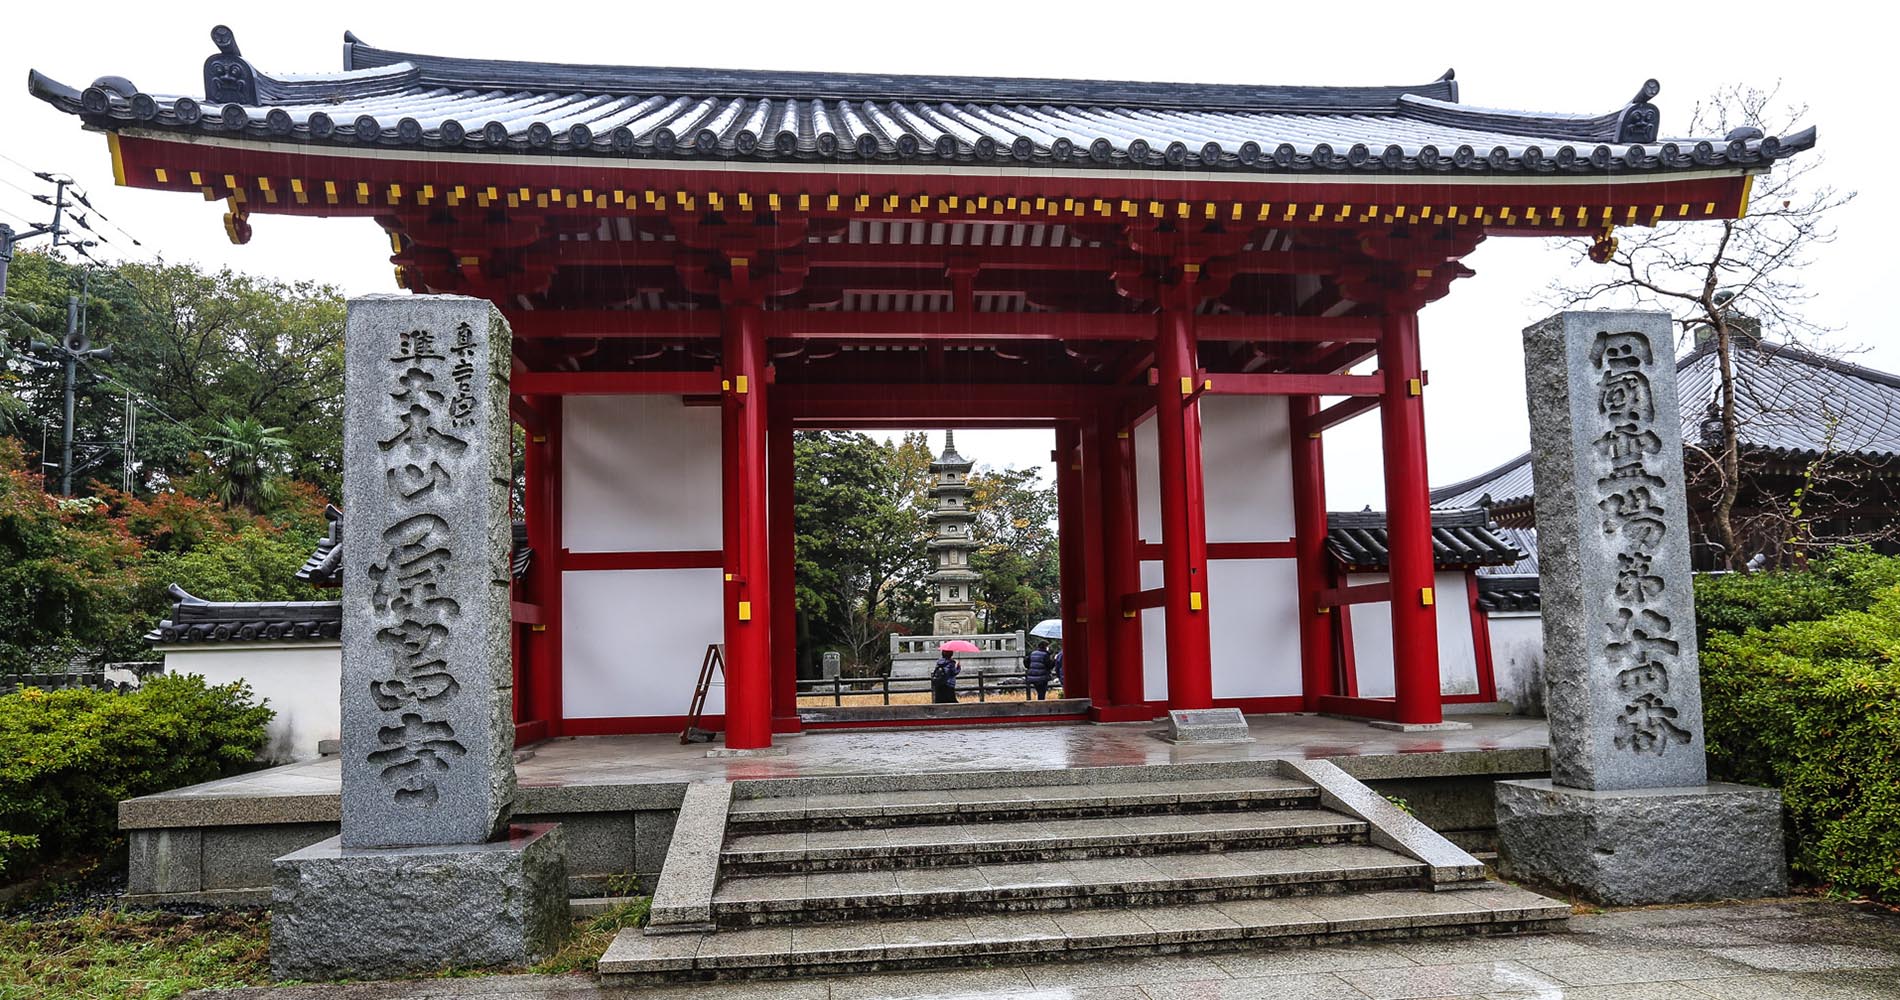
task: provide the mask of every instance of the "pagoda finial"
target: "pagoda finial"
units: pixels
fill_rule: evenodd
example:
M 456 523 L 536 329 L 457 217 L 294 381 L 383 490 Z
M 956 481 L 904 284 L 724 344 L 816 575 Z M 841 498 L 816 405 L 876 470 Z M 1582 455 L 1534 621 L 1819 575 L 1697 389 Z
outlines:
M 945 455 L 955 453 L 954 436 L 954 429 L 946 429 L 946 441 L 944 451 Z

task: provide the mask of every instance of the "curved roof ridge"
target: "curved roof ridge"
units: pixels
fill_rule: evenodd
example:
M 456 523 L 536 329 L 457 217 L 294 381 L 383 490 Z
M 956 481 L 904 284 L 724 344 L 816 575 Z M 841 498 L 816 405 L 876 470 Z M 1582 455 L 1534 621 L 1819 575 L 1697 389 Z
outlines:
M 1430 502 L 1435 505 L 1464 493 L 1495 479 L 1528 463 L 1532 457 L 1532 452 L 1526 452 L 1488 470 L 1462 480 L 1432 489 L 1428 494 Z

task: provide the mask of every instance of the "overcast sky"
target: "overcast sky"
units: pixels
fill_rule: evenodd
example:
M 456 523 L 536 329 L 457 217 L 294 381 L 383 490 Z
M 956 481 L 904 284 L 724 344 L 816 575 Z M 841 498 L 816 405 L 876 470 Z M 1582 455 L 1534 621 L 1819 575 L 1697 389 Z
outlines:
M 1818 318 L 1842 329 L 1833 339 L 1865 365 L 1900 371 L 1900 348 L 1884 293 L 1894 278 L 1889 230 L 1900 218 L 1889 176 L 1896 165 L 1887 32 L 1862 22 L 1870 5 L 1795 4 L 1237 3 L 838 2 L 579 4 L 239 4 L 223 9 L 141 3 L 46 4 L 15 0 L 0 15 L 0 218 L 16 227 L 47 217 L 25 192 L 44 189 L 24 168 L 69 172 L 110 218 L 165 258 L 330 283 L 351 294 L 393 290 L 386 238 L 371 220 L 254 216 L 252 243 L 233 247 L 222 233 L 221 206 L 176 194 L 113 188 L 104 140 L 24 92 L 29 66 L 82 89 L 99 75 L 125 75 L 145 92 L 202 95 L 201 69 L 215 17 L 226 16 L 246 56 L 263 72 L 337 71 L 346 28 L 378 47 L 466 56 L 594 63 L 1282 84 L 1413 84 L 1455 68 L 1465 104 L 1594 113 L 1622 106 L 1648 76 L 1660 79 L 1664 135 L 1678 135 L 1697 99 L 1728 83 L 1782 84 L 1784 97 L 1810 105 L 1830 183 L 1861 193 L 1838 217 L 1839 241 L 1822 250 L 1808 277 Z M 1434 485 L 1474 474 L 1522 452 L 1527 442 L 1519 331 L 1547 311 L 1538 303 L 1549 280 L 1585 263 L 1574 243 L 1496 237 L 1466 259 L 1477 274 L 1422 314 L 1430 470 Z M 1367 415 L 1327 435 L 1329 501 L 1334 510 L 1383 505 L 1376 417 Z M 996 465 L 1048 465 L 1048 433 L 983 432 L 958 443 L 964 453 Z

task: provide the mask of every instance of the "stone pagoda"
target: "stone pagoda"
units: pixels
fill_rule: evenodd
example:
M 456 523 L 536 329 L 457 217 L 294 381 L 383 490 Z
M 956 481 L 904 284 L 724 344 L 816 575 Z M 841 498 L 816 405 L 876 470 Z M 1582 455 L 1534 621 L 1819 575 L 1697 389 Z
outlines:
M 980 577 L 971 567 L 970 556 L 974 547 L 973 530 L 975 515 L 971 507 L 971 489 L 967 477 L 974 464 L 957 452 L 952 431 L 947 431 L 944 452 L 929 466 L 933 481 L 929 491 L 934 506 L 927 514 L 932 536 L 928 544 L 934 568 L 927 578 L 937 591 L 932 631 L 941 636 L 961 636 L 976 633 L 975 590 Z
M 981 576 L 971 567 L 971 554 L 975 547 L 972 493 L 968 478 L 974 463 L 957 453 L 953 431 L 947 431 L 944 449 L 928 468 L 933 478 L 929 493 L 933 506 L 926 516 L 932 536 L 927 544 L 934 568 L 926 578 L 937 591 L 931 636 L 892 636 L 892 677 L 926 677 L 938 655 L 940 643 L 956 638 L 967 639 L 979 647 L 980 652 L 958 654 L 965 674 L 1021 672 L 1026 641 L 1023 632 L 979 634 L 975 608 L 976 589 Z

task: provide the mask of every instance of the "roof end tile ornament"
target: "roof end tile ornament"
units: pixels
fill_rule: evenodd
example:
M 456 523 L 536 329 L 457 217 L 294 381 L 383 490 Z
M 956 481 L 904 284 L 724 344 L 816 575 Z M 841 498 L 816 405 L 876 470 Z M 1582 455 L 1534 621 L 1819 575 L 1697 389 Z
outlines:
M 212 28 L 211 39 L 220 51 L 207 58 L 203 66 L 206 104 L 236 104 L 249 107 L 258 105 L 257 74 L 241 53 L 231 29 L 223 25 Z
M 1654 79 L 1648 79 L 1618 117 L 1616 141 L 1620 144 L 1653 143 L 1658 139 L 1660 128 L 1660 111 L 1651 101 L 1660 91 L 1660 83 Z

